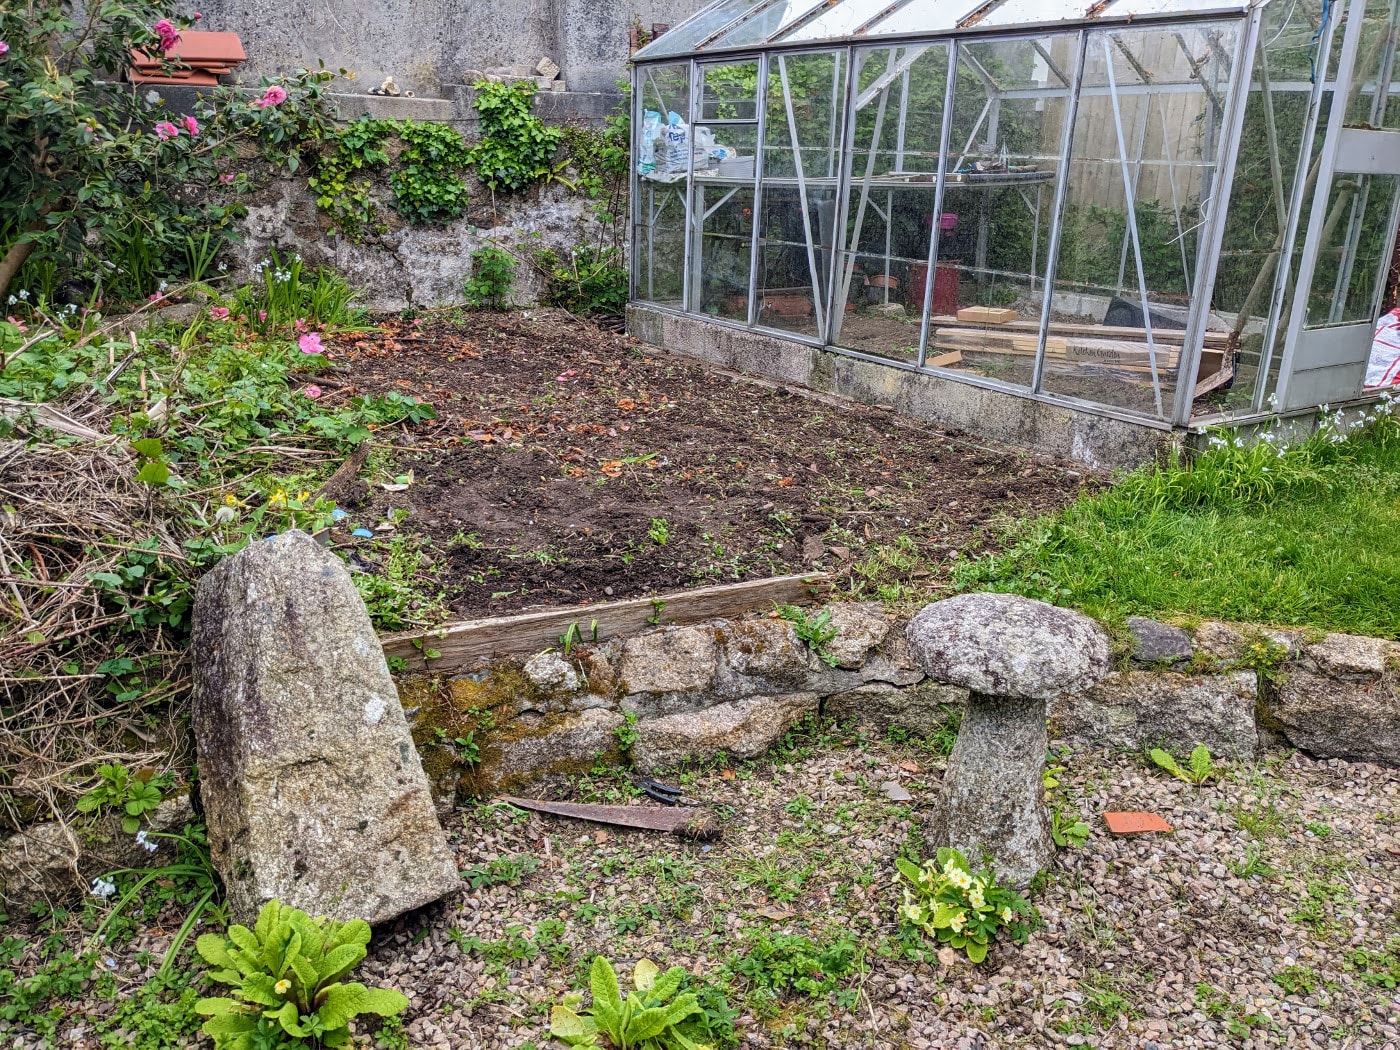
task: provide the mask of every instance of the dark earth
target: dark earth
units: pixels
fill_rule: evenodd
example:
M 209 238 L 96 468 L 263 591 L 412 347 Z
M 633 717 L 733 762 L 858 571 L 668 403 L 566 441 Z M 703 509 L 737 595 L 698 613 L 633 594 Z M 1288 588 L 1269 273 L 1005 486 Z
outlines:
M 847 402 L 735 374 L 651 347 L 563 312 L 534 310 L 508 313 L 455 313 L 415 321 L 389 320 L 369 333 L 341 335 L 332 341 L 327 399 L 398 390 L 432 403 L 438 419 L 409 429 L 388 456 L 371 456 L 369 496 L 359 485 L 339 502 L 370 529 L 408 509 L 402 529 L 426 539 L 424 563 L 455 615 L 481 615 L 638 596 L 695 586 L 825 569 L 856 594 L 896 601 L 936 589 L 956 560 L 993 549 L 1010 520 L 1057 511 L 1098 480 L 1068 465 L 975 441 L 946 428 L 903 418 L 884 408 Z M 398 492 L 382 488 L 412 469 L 413 483 Z

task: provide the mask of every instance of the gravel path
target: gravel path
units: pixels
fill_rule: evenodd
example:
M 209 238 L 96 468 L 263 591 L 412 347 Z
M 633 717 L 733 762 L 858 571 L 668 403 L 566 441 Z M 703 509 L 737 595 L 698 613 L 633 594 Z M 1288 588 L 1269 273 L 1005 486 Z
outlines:
M 744 1045 L 919 1048 L 1072 1045 L 1145 1048 L 1239 1046 L 1400 1047 L 1400 1003 L 1392 986 L 1400 979 L 1396 873 L 1400 865 L 1400 773 L 1279 753 L 1256 766 L 1230 768 L 1219 782 L 1199 788 L 1170 779 L 1135 756 L 1071 753 L 1059 790 L 1095 828 L 1085 848 L 1060 851 L 1060 865 L 1036 898 L 1046 925 L 1023 947 L 997 948 L 986 966 L 942 965 L 908 959 L 893 918 L 892 858 L 905 843 L 917 842 L 920 804 L 936 791 L 939 759 L 918 745 L 812 740 L 730 779 L 717 769 L 688 778 L 695 795 L 734 807 L 723 840 L 711 847 L 490 809 L 467 811 L 458 859 L 467 869 L 512 856 L 540 861 L 518 884 L 483 887 L 382 939 L 367 968 L 412 996 L 411 1046 L 509 1048 L 542 1042 L 544 1008 L 578 982 L 593 951 L 628 963 L 643 955 L 722 981 L 724 963 L 766 934 L 802 934 L 824 944 L 851 934 L 863 949 L 860 964 L 833 995 L 745 1004 L 746 981 L 728 981 Z M 1164 815 L 1177 830 L 1171 834 L 1112 838 L 1096 816 L 1105 809 L 1147 809 Z M 618 802 L 618 786 L 604 780 L 581 784 L 583 796 Z M 915 796 L 905 807 L 885 800 L 879 785 L 894 778 Z M 534 959 L 517 959 L 524 937 L 542 949 Z
M 1400 771 L 1274 752 L 1256 766 L 1228 766 L 1218 781 L 1199 788 L 1173 780 L 1136 756 L 1066 752 L 1058 797 L 1093 825 L 1085 848 L 1060 851 L 1057 867 L 1034 897 L 1045 923 L 1023 947 L 995 945 L 986 965 L 944 964 L 896 926 L 892 858 L 905 846 L 920 852 L 921 809 L 936 793 L 942 760 L 931 745 L 862 738 L 808 728 L 758 764 L 693 772 L 683 778 L 693 795 L 723 806 L 724 839 L 702 846 L 655 834 L 623 832 L 491 806 L 463 808 L 450 824 L 469 887 L 461 897 L 405 917 L 377 934 L 361 979 L 398 987 L 412 999 L 398 1048 L 542 1048 L 549 1006 L 584 981 L 591 954 L 602 951 L 627 971 L 639 956 L 685 967 L 723 989 L 738 1014 L 734 1028 L 740 1046 L 925 1048 L 1082 1046 L 1160 1048 L 1278 1046 L 1400 1048 L 1400 912 Z M 758 992 L 740 959 L 786 937 L 803 935 L 822 948 L 848 944 L 845 968 L 820 995 Z M 148 928 L 109 961 L 119 985 L 134 988 L 155 969 L 168 929 Z M 1112 838 L 1097 815 L 1108 808 L 1159 812 L 1177 829 L 1173 834 Z M 578 782 L 577 799 L 620 803 L 630 795 L 626 783 L 603 775 Z M 71 1001 L 65 1046 L 87 1048 L 82 1015 L 112 1007 Z M 880 789 L 890 779 L 906 786 L 914 801 L 893 804 Z M 38 1045 L 11 1031 L 0 1045 Z

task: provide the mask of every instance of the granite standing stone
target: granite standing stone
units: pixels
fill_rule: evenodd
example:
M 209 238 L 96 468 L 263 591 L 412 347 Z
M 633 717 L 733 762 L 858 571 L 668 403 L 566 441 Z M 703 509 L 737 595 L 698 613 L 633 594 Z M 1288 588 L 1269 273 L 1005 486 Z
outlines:
M 1046 700 L 1091 687 L 1109 670 L 1110 656 L 1107 636 L 1097 624 L 1081 614 L 1017 596 L 987 593 L 962 595 L 924 607 L 911 622 L 906 632 L 912 654 L 933 680 L 969 689 L 968 705 L 944 778 L 943 826 L 931 829 L 936 844 L 949 844 L 963 851 L 975 866 L 985 858 L 1003 881 L 1024 888 L 1054 855 L 1044 798 L 1043 775 L 1047 745 Z
M 343 563 L 302 531 L 293 531 L 253 544 L 216 566 L 198 585 L 194 615 L 194 722 L 203 800 L 213 858 L 226 886 L 234 919 L 248 923 L 268 899 L 276 898 L 313 914 L 379 923 L 440 898 L 460 886 L 453 853 L 438 822 L 427 782 L 379 643 L 364 606 Z

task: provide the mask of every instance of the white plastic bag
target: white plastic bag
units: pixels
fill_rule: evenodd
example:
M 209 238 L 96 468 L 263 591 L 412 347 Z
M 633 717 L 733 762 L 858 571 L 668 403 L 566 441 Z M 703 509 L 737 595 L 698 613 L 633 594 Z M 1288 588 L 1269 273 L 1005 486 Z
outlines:
M 1377 388 L 1400 385 L 1400 307 L 1382 315 L 1378 323 L 1372 346 L 1365 382 L 1366 388 Z
M 656 142 L 661 132 L 661 117 L 659 112 L 647 110 L 644 114 L 640 137 L 638 165 L 638 172 L 645 175 L 654 172 L 656 168 Z
M 658 170 L 668 173 L 684 172 L 688 170 L 690 161 L 690 142 L 689 127 L 677 112 L 671 111 L 668 115 L 664 133 L 664 142 L 663 159 L 658 161 Z

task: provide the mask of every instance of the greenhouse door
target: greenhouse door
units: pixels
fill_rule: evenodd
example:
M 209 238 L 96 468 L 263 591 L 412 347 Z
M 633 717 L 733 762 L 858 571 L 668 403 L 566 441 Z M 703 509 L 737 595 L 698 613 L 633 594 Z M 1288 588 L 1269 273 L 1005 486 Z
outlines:
M 1370 56 L 1379 68 L 1366 69 L 1367 59 L 1357 54 L 1365 0 L 1352 0 L 1338 81 L 1339 94 L 1354 77 L 1357 84 L 1345 96 L 1349 104 L 1335 106 L 1328 125 L 1298 276 L 1278 388 L 1276 410 L 1285 411 L 1360 398 L 1400 219 L 1400 131 L 1379 130 L 1394 62 L 1394 34 Z M 1357 89 L 1369 81 L 1373 86 L 1368 99 Z

